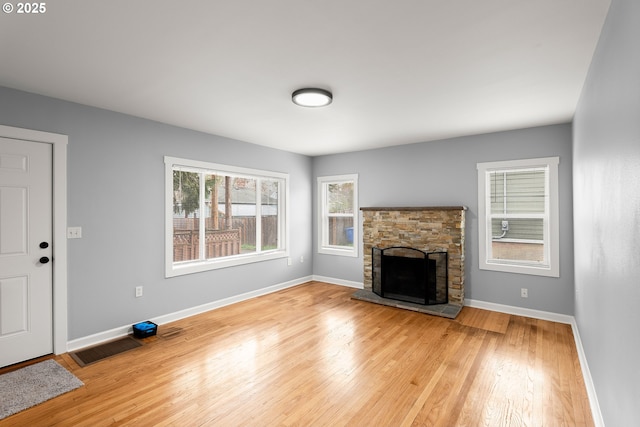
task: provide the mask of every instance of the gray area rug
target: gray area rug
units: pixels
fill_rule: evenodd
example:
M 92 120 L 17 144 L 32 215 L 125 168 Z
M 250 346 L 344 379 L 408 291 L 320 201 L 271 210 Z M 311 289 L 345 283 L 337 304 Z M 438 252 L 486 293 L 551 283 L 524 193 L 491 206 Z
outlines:
M 42 362 L 0 375 L 0 420 L 28 408 L 85 385 L 78 378 L 55 361 L 50 359 Z

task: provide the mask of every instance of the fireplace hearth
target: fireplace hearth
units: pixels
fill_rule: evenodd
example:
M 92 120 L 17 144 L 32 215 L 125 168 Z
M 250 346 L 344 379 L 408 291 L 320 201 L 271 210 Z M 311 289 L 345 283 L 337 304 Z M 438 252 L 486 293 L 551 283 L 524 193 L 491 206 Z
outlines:
M 372 249 L 373 274 L 372 281 L 372 289 L 379 297 L 425 305 L 448 304 L 448 297 L 447 256 L 447 252 L 425 252 L 418 249 L 407 247 L 391 247 L 382 249 L 377 247 Z

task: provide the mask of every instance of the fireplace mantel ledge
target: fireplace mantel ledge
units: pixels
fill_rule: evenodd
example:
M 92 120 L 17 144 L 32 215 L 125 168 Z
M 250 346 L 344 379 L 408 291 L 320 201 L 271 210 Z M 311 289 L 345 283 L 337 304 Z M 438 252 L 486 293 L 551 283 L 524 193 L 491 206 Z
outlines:
M 360 210 L 363 211 L 415 211 L 448 210 L 467 210 L 467 206 L 429 206 L 425 207 L 361 207 Z

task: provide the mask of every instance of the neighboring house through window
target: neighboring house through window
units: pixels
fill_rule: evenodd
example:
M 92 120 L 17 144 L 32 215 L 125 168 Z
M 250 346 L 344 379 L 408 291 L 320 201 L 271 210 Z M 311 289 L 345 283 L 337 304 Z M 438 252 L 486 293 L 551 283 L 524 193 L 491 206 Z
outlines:
M 359 228 L 358 221 L 358 177 L 355 173 L 350 175 L 317 177 L 318 208 L 319 206 L 318 221 L 319 226 L 318 233 L 318 252 L 324 254 L 358 257 Z
M 480 269 L 559 277 L 558 171 L 559 157 L 495 162 L 478 164 L 478 200 Z
M 287 217 L 288 175 L 284 174 L 170 157 L 165 157 L 166 213 L 166 277 L 174 276 L 287 256 Z

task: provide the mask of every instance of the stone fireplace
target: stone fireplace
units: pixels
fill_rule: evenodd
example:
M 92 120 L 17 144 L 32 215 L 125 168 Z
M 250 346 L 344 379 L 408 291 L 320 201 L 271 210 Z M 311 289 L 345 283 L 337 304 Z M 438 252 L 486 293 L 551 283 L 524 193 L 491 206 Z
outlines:
M 458 307 L 457 313 L 464 303 L 464 287 L 465 221 L 465 212 L 467 208 L 463 206 L 445 206 L 441 207 L 370 207 L 360 208 L 363 213 L 364 291 L 372 291 L 373 277 L 373 261 L 372 252 L 374 248 L 406 247 L 413 248 L 426 252 L 447 252 L 447 277 L 448 305 Z

